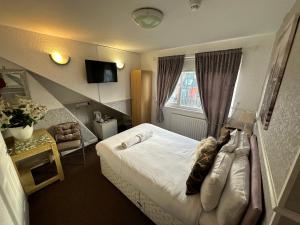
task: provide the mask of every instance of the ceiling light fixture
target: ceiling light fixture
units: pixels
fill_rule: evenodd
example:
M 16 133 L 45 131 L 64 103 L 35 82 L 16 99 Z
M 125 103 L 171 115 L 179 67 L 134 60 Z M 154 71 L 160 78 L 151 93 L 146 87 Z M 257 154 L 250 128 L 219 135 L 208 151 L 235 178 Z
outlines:
M 57 64 L 61 65 L 65 65 L 69 63 L 71 59 L 69 56 L 61 54 L 61 53 L 57 51 L 54 51 L 50 54 L 49 55 L 52 61 L 56 63 Z
M 142 27 L 143 28 L 150 29 L 155 27 L 159 25 L 161 22 L 163 18 L 163 12 L 157 9 L 153 8 L 140 8 L 133 11 L 132 16 L 132 17 L 136 24 Z

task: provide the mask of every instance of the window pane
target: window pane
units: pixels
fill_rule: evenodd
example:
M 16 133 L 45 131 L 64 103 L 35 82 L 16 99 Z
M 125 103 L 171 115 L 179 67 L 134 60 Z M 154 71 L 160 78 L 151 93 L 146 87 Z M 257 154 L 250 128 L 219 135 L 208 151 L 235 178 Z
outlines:
M 181 76 L 181 86 L 180 105 L 182 106 L 196 108 L 201 108 L 200 97 L 199 95 L 197 83 L 196 76 L 195 72 L 183 72 Z
M 179 103 L 180 90 L 181 84 L 181 77 L 180 77 L 178 82 L 177 83 L 176 87 L 173 93 L 168 101 L 168 103 L 177 104 Z
M 169 104 L 176 104 L 176 105 L 185 107 L 201 109 L 201 104 L 198 89 L 196 77 L 196 75 L 194 71 L 190 71 L 192 72 L 182 72 L 178 82 L 175 89 L 170 98 L 168 101 Z

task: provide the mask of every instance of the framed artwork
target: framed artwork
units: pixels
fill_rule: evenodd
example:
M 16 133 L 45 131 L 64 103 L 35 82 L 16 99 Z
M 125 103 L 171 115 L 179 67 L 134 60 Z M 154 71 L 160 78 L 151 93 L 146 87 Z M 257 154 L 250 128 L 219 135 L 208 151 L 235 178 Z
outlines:
M 265 91 L 263 100 L 262 107 L 260 114 L 261 119 L 264 129 L 267 130 L 270 122 L 276 101 L 280 87 L 285 71 L 291 49 L 296 32 L 298 27 L 300 13 L 296 13 L 291 19 L 281 30 L 276 39 L 273 48 L 270 65 L 270 70 L 269 68 L 270 73 L 268 77 Z

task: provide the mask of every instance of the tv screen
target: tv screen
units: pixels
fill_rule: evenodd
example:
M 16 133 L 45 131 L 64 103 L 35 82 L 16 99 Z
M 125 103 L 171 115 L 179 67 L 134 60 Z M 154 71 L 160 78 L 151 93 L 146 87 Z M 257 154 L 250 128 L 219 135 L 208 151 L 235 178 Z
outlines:
M 87 79 L 88 83 L 102 83 L 113 82 L 117 82 L 117 70 L 116 63 L 111 62 L 107 62 L 90 60 L 85 60 L 86 71 L 87 75 Z

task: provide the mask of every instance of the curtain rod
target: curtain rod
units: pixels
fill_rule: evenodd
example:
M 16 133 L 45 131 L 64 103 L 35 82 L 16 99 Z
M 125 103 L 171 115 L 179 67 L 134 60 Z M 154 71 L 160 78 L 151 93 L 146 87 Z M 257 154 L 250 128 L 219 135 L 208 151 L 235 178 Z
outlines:
M 190 53 L 185 55 L 185 59 L 189 60 L 193 60 L 195 59 L 195 55 L 197 52 L 193 53 Z M 241 47 L 239 48 L 246 49 L 252 49 L 256 50 L 258 47 L 258 45 L 254 45 L 250 46 Z M 160 57 L 164 57 L 164 55 L 160 56 L 155 56 L 154 55 L 153 60 L 156 60 Z M 218 50 L 210 50 L 213 51 L 220 51 Z M 184 53 L 177 53 L 180 54 L 186 54 Z M 172 55 L 176 55 L 178 54 L 174 54 Z M 202 51 L 204 52 L 205 52 L 207 51 Z M 201 52 L 201 51 L 197 51 L 200 52 Z M 166 56 L 168 56 L 167 54 Z

